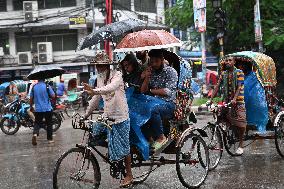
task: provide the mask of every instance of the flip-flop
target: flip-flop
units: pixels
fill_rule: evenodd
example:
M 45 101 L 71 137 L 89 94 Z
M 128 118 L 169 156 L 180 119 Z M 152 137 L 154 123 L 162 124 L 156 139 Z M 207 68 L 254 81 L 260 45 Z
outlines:
M 133 179 L 127 182 L 128 183 L 122 184 L 120 186 L 120 188 L 127 188 L 131 187 L 133 183 Z
M 160 142 L 155 142 L 153 146 L 154 147 L 154 151 L 156 151 L 160 149 L 162 147 L 167 143 L 168 139 L 166 138 L 164 141 Z

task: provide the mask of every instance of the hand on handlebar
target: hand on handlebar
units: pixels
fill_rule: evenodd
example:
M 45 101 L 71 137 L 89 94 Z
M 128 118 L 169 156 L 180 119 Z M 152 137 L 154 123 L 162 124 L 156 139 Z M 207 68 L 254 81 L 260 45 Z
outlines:
M 206 102 L 206 106 L 211 106 L 213 103 L 212 99 L 211 99 Z
M 233 101 L 232 99 L 230 103 L 228 103 L 228 107 L 229 105 L 230 104 L 231 104 L 235 106 L 237 103 L 235 99 L 233 99 Z

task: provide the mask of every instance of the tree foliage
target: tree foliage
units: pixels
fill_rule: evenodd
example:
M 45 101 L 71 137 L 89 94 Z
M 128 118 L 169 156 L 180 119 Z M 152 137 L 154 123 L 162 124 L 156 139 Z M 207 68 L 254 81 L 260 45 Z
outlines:
M 228 25 L 227 26 L 227 31 L 225 35 L 225 47 L 226 53 L 243 50 L 250 50 L 256 48 L 257 46 L 254 35 L 254 8 L 255 0 L 223 0 L 223 8 L 226 13 Z M 263 39 L 265 48 L 269 51 L 284 49 L 284 0 L 260 0 L 260 7 L 262 23 Z M 166 21 L 170 26 L 183 29 L 193 26 L 193 0 L 179 0 L 175 6 L 166 11 Z M 216 30 L 214 20 L 212 4 L 210 0 L 207 0 L 207 33 L 206 31 L 207 38 L 215 38 L 211 44 L 213 51 L 218 47 L 216 36 Z

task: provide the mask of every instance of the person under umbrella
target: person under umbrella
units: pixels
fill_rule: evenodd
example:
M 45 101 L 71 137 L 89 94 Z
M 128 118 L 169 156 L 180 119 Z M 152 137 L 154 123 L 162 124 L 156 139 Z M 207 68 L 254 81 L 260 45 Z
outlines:
M 35 104 L 35 112 L 34 110 L 35 118 L 34 129 L 33 133 L 32 142 L 33 145 L 37 145 L 37 137 L 39 134 L 39 130 L 41 127 L 43 123 L 42 124 L 44 118 L 47 125 L 46 132 L 47 130 L 47 139 L 49 144 L 54 143 L 53 139 L 52 120 L 52 110 L 53 110 L 50 98 L 55 99 L 55 94 L 51 87 L 45 83 L 44 79 L 40 79 L 37 84 L 35 84 L 31 90 L 30 97 L 30 105 L 32 113 L 33 111 L 33 104 Z
M 142 83 L 141 74 L 142 74 L 142 70 L 141 65 L 139 65 L 138 61 L 133 53 L 129 53 L 131 54 L 127 54 L 123 60 L 121 61 L 121 65 L 122 69 L 123 77 L 124 82 L 128 83 L 130 87 L 134 86 L 136 91 L 137 92 L 139 92 L 141 90 L 139 89 Z
M 123 83 L 122 73 L 116 70 L 111 70 L 110 68 L 111 62 L 108 57 L 105 53 L 100 53 L 95 56 L 91 63 L 96 65 L 98 75 L 97 82 L 97 88 L 93 89 L 87 84 L 83 82 L 84 89 L 89 91 L 94 95 L 91 100 L 84 116 L 85 119 L 89 117 L 95 109 L 99 108 L 99 101 L 102 96 L 104 103 L 104 117 L 111 118 L 115 120 L 111 130 L 99 124 L 93 125 L 93 132 L 94 138 L 98 138 L 103 133 L 107 133 L 109 157 L 111 161 L 116 161 L 124 159 L 125 163 L 126 171 L 126 176 L 122 182 L 121 187 L 126 187 L 132 184 L 133 178 L 131 168 L 130 144 L 129 140 L 130 124 L 128 108 L 124 87 L 124 81 Z

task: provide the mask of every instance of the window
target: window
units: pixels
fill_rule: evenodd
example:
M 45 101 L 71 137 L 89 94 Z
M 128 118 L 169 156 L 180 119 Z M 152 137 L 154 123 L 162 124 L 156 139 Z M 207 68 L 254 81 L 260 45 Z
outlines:
M 0 12 L 4 12 L 8 10 L 7 9 L 6 0 L 0 0 Z
M 0 47 L 3 47 L 4 54 L 9 54 L 9 37 L 8 33 L 0 33 Z
M 29 32 L 21 33 L 16 33 L 16 44 L 17 52 L 19 52 L 32 51 L 37 52 L 37 43 L 40 42 L 52 42 L 53 50 L 54 51 L 60 51 L 75 50 L 77 46 L 78 39 L 77 38 L 77 30 L 53 30 L 51 31 L 47 31 L 39 33 L 27 33 Z
M 67 7 L 76 6 L 76 0 L 38 0 L 38 5 L 39 9 L 47 9 L 63 7 Z
M 94 0 L 94 6 L 96 7 L 100 7 L 105 6 L 105 0 Z M 92 0 L 86 0 L 86 7 L 91 7 Z
M 156 7 L 156 0 L 134 0 L 134 3 L 135 11 L 144 12 L 148 12 L 155 13 L 157 12 Z
M 113 0 L 113 10 L 131 10 L 131 0 Z
M 14 10 L 23 10 L 23 1 L 25 0 L 13 0 L 13 6 Z

